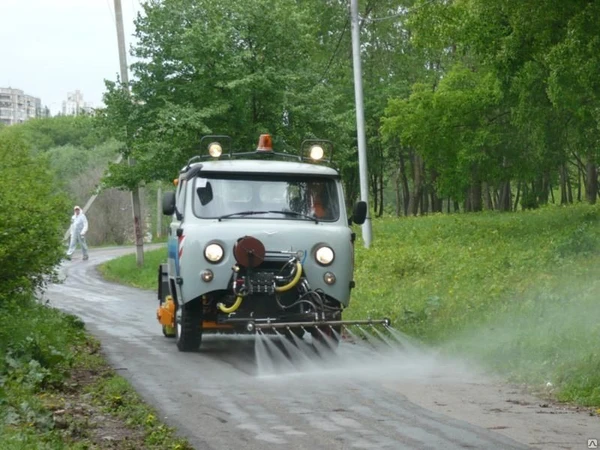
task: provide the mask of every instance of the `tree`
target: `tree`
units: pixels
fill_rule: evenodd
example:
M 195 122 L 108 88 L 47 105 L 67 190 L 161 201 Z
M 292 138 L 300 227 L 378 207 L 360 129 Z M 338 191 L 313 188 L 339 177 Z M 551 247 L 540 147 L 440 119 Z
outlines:
M 596 24 L 600 16 L 598 4 L 585 0 L 569 2 L 502 0 L 468 0 L 445 2 L 420 2 L 407 24 L 415 44 L 426 52 L 433 75 L 428 81 L 414 85 L 410 100 L 399 98 L 390 101 L 385 129 L 389 139 L 400 139 L 400 148 L 409 143 L 419 152 L 423 152 L 425 167 L 441 171 L 435 182 L 443 190 L 459 188 L 463 193 L 466 209 L 479 209 L 478 203 L 483 195 L 486 204 L 512 210 L 510 180 L 516 180 L 523 194 L 520 198 L 523 207 L 535 207 L 548 201 L 554 185 L 561 184 L 561 201 L 568 201 L 570 189 L 569 158 L 574 155 L 578 172 L 585 164 L 584 176 L 588 201 L 595 202 L 598 190 L 596 169 L 598 133 L 597 119 L 599 84 L 592 74 L 600 67 L 598 55 L 599 41 Z
M 32 157 L 24 140 L 4 130 L 0 135 L 0 219 L 3 231 L 0 235 L 0 262 L 3 268 L 0 278 L 0 301 L 5 301 L 13 296 L 32 293 L 38 288 L 42 287 L 49 277 L 55 274 L 55 268 L 63 256 L 62 241 L 62 225 L 70 209 L 65 196 L 55 191 L 53 184 L 53 174 L 43 161 Z
M 219 2 L 215 0 L 167 0 L 163 2 L 151 2 L 144 5 L 144 15 L 138 19 L 136 34 L 140 43 L 134 48 L 134 55 L 141 60 L 133 65 L 134 80 L 131 84 L 132 97 L 124 96 L 118 84 L 108 83 L 105 97 L 106 109 L 102 115 L 103 124 L 122 142 L 137 162 L 133 168 L 111 166 L 108 182 L 113 186 L 126 187 L 138 182 L 171 178 L 189 158 L 199 153 L 198 142 L 203 134 L 230 134 L 239 149 L 254 149 L 259 133 L 272 133 L 280 150 L 291 151 L 306 137 L 334 137 L 341 134 L 336 111 L 337 96 L 319 79 L 320 45 L 316 36 L 318 29 L 310 8 L 289 0 L 274 3 L 266 0 Z

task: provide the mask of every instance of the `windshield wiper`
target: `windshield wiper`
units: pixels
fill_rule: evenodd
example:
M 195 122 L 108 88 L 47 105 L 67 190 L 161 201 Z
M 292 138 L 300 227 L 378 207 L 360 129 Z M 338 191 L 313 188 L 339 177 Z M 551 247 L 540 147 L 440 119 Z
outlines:
M 242 211 L 228 214 L 218 217 L 219 222 L 223 219 L 238 216 L 256 215 L 273 213 L 277 214 L 290 215 L 297 217 L 302 217 L 313 221 L 318 224 L 319 223 L 317 218 L 301 213 L 293 211 L 272 210 L 266 211 L 254 211 L 248 210 L 250 211 Z
M 261 214 L 267 214 L 272 211 L 254 211 L 248 210 L 250 211 L 244 211 L 232 213 L 220 216 L 218 219 L 220 221 L 223 219 L 232 217 L 237 216 L 256 215 Z
M 291 215 L 297 217 L 301 217 L 306 218 L 312 221 L 315 221 L 315 223 L 319 223 L 317 218 L 301 213 L 293 211 L 276 210 L 267 211 L 270 213 L 277 213 L 287 215 Z

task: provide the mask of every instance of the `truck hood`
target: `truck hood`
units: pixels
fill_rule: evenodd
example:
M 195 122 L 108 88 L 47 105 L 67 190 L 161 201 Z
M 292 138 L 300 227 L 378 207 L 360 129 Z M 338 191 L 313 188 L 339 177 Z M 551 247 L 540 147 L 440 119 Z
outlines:
M 211 283 L 200 283 L 199 290 L 205 292 L 187 292 L 186 297 L 204 294 L 207 290 L 226 289 L 231 273 L 231 268 L 236 262 L 232 252 L 235 244 L 240 238 L 251 236 L 259 240 L 264 244 L 266 251 L 281 251 L 297 253 L 302 264 L 304 272 L 312 288 L 319 288 L 346 305 L 350 292 L 349 284 L 352 280 L 353 260 L 353 248 L 350 228 L 334 224 L 297 220 L 279 220 L 235 219 L 200 221 L 184 225 L 178 253 L 181 275 L 184 279 L 184 290 L 188 291 L 187 287 L 197 283 L 188 283 L 187 278 L 198 280 L 201 270 L 210 269 L 216 275 Z M 224 259 L 216 264 L 207 262 L 204 256 L 204 248 L 210 243 L 217 243 L 224 248 Z M 333 263 L 326 267 L 319 265 L 314 258 L 314 252 L 322 245 L 327 245 L 333 249 L 335 256 Z M 334 286 L 329 286 L 324 283 L 323 276 L 328 271 L 333 272 L 338 280 Z

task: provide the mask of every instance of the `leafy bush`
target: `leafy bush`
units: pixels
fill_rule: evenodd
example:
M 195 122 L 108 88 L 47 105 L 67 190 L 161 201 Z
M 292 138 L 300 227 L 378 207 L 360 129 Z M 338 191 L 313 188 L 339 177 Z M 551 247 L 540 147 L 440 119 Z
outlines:
M 83 323 L 74 316 L 66 315 L 52 308 L 46 307 L 24 296 L 17 302 L 8 302 L 0 306 L 0 379 L 5 383 L 13 381 L 22 386 L 33 389 L 59 383 L 72 363 L 73 355 L 70 349 L 73 344 L 83 340 Z
M 43 285 L 48 276 L 54 274 L 55 267 L 62 257 L 61 239 L 65 221 L 70 210 L 65 197 L 54 189 L 53 177 L 46 164 L 32 157 L 23 140 L 13 133 L 0 133 L 0 221 L 2 228 L 0 235 L 0 303 L 16 293 L 30 293 Z
M 18 298 L 0 305 L 0 447 L 5 448 L 6 443 L 12 440 L 3 434 L 3 427 L 9 427 L 19 440 L 27 439 L 32 441 L 18 448 L 41 448 L 32 433 L 37 432 L 46 433 L 53 429 L 54 424 L 51 413 L 43 404 L 42 397 L 38 395 L 42 390 L 47 392 L 53 388 L 62 388 L 77 357 L 77 346 L 82 344 L 86 339 L 81 321 L 74 316 L 66 315 L 57 310 L 40 304 L 34 298 L 23 295 Z M 47 448 L 60 448 L 53 445 Z

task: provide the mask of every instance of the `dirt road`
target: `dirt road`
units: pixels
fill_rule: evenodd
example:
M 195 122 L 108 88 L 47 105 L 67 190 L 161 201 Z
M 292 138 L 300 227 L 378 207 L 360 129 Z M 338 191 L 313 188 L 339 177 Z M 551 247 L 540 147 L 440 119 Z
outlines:
M 158 303 L 155 292 L 134 289 L 105 282 L 97 274 L 95 265 L 135 249 L 93 249 L 89 262 L 73 259 L 60 268 L 65 282 L 50 287 L 46 297 L 52 305 L 82 317 L 91 332 L 99 338 L 111 363 L 162 416 L 167 423 L 177 428 L 198 450 L 261 449 L 392 449 L 586 449 L 590 438 L 600 438 L 600 419 L 587 414 L 548 405 L 513 388 L 485 378 L 472 368 L 438 358 L 433 352 L 396 350 L 377 355 L 351 343 L 341 343 L 337 359 L 325 363 L 309 359 L 299 370 L 256 357 L 254 340 L 246 338 L 205 338 L 200 353 L 187 354 L 178 352 L 173 341 L 162 336 L 154 315 Z

